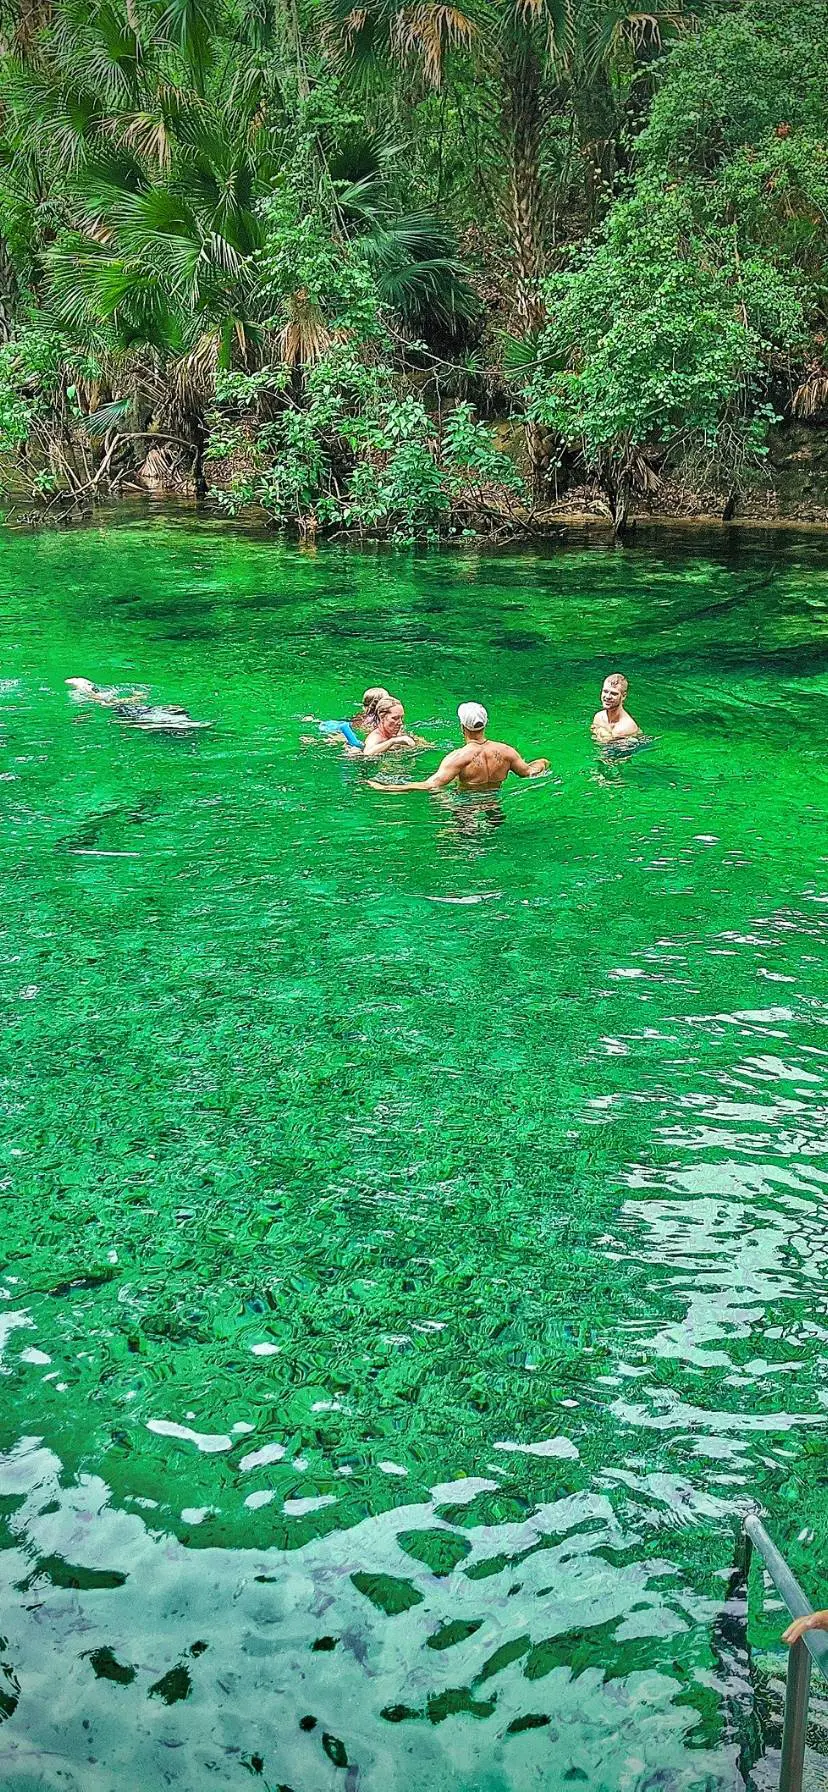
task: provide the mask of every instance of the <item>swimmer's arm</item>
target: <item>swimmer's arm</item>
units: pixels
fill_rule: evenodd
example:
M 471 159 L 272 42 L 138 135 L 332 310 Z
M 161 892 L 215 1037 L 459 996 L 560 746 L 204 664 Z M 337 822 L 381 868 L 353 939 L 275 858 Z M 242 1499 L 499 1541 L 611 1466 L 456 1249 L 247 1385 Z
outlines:
M 413 748 L 416 744 L 412 736 L 403 734 L 387 740 L 381 740 L 370 744 L 370 738 L 366 743 L 361 756 L 365 759 L 374 759 L 382 755 L 390 749 L 398 747 Z
M 612 731 L 605 719 L 603 710 L 596 713 L 591 724 L 591 733 L 594 740 L 604 743 L 610 741 L 613 737 Z
M 392 794 L 413 791 L 434 792 L 448 787 L 457 776 L 459 768 L 458 762 L 463 749 L 446 756 L 432 776 L 425 780 L 401 784 L 391 785 L 375 780 L 370 780 L 371 787 Z
M 527 763 L 518 752 L 513 749 L 510 756 L 510 770 L 520 777 L 533 777 L 541 774 L 549 769 L 549 761 L 544 758 L 539 758 Z
M 143 701 L 149 696 L 149 687 L 138 687 L 126 695 L 117 691 L 105 691 L 96 694 L 93 700 L 105 706 L 116 706 L 123 703 L 129 703 Z
M 625 715 L 623 722 L 620 727 L 614 733 L 613 738 L 617 739 L 634 738 L 639 738 L 642 732 L 639 726 L 630 715 Z

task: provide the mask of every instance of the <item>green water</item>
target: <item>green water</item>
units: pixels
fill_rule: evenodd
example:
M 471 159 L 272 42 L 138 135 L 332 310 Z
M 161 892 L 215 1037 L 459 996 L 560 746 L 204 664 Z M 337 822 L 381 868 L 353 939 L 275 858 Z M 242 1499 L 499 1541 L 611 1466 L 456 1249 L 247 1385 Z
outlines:
M 309 552 L 218 526 L 142 518 L 74 533 L 4 539 L 0 560 L 3 831 L 0 1489 L 0 1784 L 5 1792 L 199 1792 L 260 1786 L 300 1792 L 714 1791 L 744 1785 L 745 1751 L 731 1717 L 740 1668 L 714 1628 L 732 1552 L 732 1511 L 756 1499 L 816 1601 L 826 1597 L 828 1345 L 826 1273 L 828 549 L 769 537 L 726 554 L 695 540 L 506 557 Z M 301 719 L 347 712 L 374 681 L 402 694 L 410 723 L 442 749 L 456 743 L 456 702 L 486 700 L 494 733 L 552 761 L 549 779 L 507 788 L 500 803 L 380 795 Z M 216 726 L 189 739 L 139 734 L 68 700 L 65 677 L 150 685 Z M 653 742 L 626 762 L 603 762 L 587 733 L 604 673 L 628 673 L 631 709 Z M 754 1640 L 774 1647 L 781 1616 L 756 1608 Z

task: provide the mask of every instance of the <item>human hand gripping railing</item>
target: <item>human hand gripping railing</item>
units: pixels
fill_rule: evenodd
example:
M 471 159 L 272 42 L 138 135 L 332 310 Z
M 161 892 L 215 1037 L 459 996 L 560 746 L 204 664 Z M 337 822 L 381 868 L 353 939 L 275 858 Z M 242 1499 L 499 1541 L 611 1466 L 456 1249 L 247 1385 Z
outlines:
M 786 1687 L 779 1792 L 802 1792 L 805 1750 L 812 1663 L 828 1680 L 828 1635 L 822 1628 L 808 1628 L 799 1633 L 798 1625 L 790 1650 Z M 757 1550 L 772 1581 L 793 1620 L 813 1617 L 813 1609 L 784 1558 L 757 1517 L 751 1514 L 745 1520 L 743 1530 L 743 1552 L 739 1567 L 746 1584 L 753 1549 Z

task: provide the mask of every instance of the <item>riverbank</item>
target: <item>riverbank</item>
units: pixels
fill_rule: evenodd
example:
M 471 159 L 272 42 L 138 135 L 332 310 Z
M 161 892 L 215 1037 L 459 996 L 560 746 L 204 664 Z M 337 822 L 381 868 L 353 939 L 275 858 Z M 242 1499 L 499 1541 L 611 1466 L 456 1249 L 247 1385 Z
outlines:
M 491 429 L 497 458 L 514 472 L 516 484 L 479 480 L 455 483 L 449 509 L 438 528 L 389 531 L 387 527 L 366 530 L 362 524 L 324 524 L 312 507 L 292 523 L 279 523 L 255 497 L 253 443 L 236 441 L 231 454 L 208 460 L 210 478 L 205 495 L 197 497 L 193 481 L 182 472 L 162 474 L 157 457 L 147 456 L 157 476 L 124 480 L 117 488 L 59 493 L 38 501 L 31 492 L 7 493 L 6 526 L 35 528 L 77 522 L 95 516 L 145 511 L 149 515 L 180 508 L 185 516 L 219 517 L 311 543 L 328 537 L 360 544 L 390 540 L 396 546 L 439 542 L 449 547 L 474 540 L 491 549 L 520 544 L 558 543 L 574 534 L 609 540 L 674 529 L 729 533 L 750 530 L 824 534 L 828 531 L 828 425 L 787 423 L 770 433 L 767 466 L 746 489 L 726 494 L 700 484 L 693 486 L 665 470 L 649 492 L 631 493 L 623 531 L 615 526 L 609 501 L 595 483 L 569 483 L 553 500 L 529 505 L 524 432 L 512 425 Z
M 828 430 L 818 444 L 790 449 L 783 478 L 726 499 L 714 492 L 694 490 L 666 477 L 655 491 L 632 500 L 623 531 L 616 529 L 607 501 L 593 485 L 571 487 L 555 501 L 526 508 L 516 501 L 515 494 L 493 488 L 458 496 L 456 514 L 439 534 L 389 536 L 387 531 L 366 532 L 357 528 L 322 529 L 312 515 L 293 528 L 278 525 L 258 501 L 227 503 L 227 487 L 215 482 L 201 498 L 184 479 L 172 487 L 131 482 L 118 491 L 76 501 L 68 491 L 57 501 L 34 507 L 30 494 L 10 497 L 2 519 L 7 528 L 37 529 L 77 524 L 94 518 L 181 512 L 182 516 L 218 519 L 265 531 L 275 538 L 296 536 L 307 545 L 328 538 L 364 546 L 388 542 L 395 546 L 466 546 L 475 540 L 483 547 L 552 544 L 586 534 L 599 541 L 656 535 L 669 530 L 717 532 L 724 538 L 752 531 L 825 535 L 828 531 Z
M 300 537 L 305 552 L 324 546 L 350 546 L 359 551 L 400 550 L 425 552 L 478 550 L 496 555 L 500 551 L 553 549 L 587 543 L 600 547 L 614 542 L 619 547 L 666 541 L 673 533 L 690 543 L 695 535 L 698 551 L 715 552 L 716 542 L 738 546 L 756 536 L 770 543 L 776 535 L 784 541 L 797 537 L 828 540 L 828 506 L 822 515 L 780 515 L 767 508 L 747 510 L 727 519 L 713 509 L 646 509 L 630 517 L 624 536 L 617 537 L 606 508 L 585 498 L 563 500 L 532 515 L 525 524 L 477 530 L 466 529 L 436 540 L 396 542 L 382 536 L 367 537 L 340 531 L 334 536 Z M 275 528 L 262 507 L 252 504 L 229 516 L 211 497 L 200 499 L 189 493 L 148 493 L 135 487 L 115 498 L 103 498 L 95 508 L 53 510 L 39 514 L 23 508 L 5 512 L 1 526 L 10 534 L 30 534 L 105 526 L 117 528 L 155 517 L 190 525 L 223 525 L 228 531 L 263 536 L 275 543 L 292 539 L 292 532 Z

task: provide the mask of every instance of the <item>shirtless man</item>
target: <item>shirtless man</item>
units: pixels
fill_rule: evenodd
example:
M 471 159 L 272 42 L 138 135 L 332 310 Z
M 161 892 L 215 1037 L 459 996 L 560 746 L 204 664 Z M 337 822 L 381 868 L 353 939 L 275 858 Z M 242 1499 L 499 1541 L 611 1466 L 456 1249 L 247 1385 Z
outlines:
M 641 731 L 637 724 L 625 709 L 624 704 L 628 689 L 628 681 L 622 673 L 613 673 L 605 679 L 601 694 L 601 708 L 594 717 L 591 726 L 592 737 L 601 744 L 640 737 Z
M 369 780 L 373 788 L 394 794 L 405 791 L 440 791 L 456 781 L 463 791 L 489 791 L 499 789 L 511 771 L 521 777 L 534 777 L 547 770 L 549 761 L 543 757 L 527 763 L 514 748 L 505 743 L 486 739 L 487 711 L 480 703 L 464 703 L 457 712 L 464 738 L 464 746 L 448 754 L 433 775 L 425 780 L 396 785 Z

